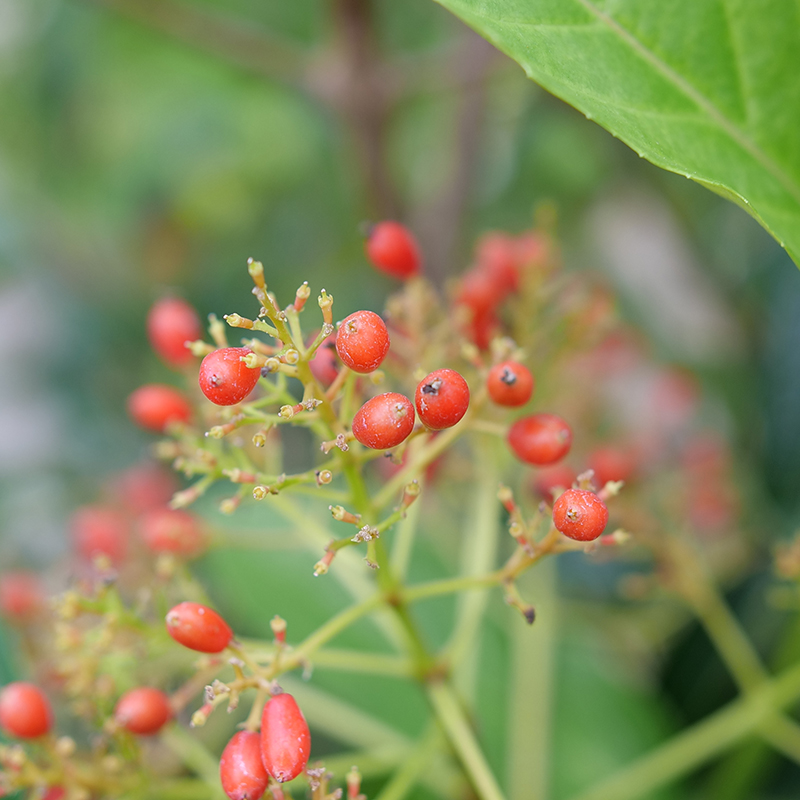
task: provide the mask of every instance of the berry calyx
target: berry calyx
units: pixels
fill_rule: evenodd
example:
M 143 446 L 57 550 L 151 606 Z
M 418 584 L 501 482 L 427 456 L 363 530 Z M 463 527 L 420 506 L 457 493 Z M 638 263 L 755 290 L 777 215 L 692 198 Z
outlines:
M 114 718 L 118 724 L 134 734 L 141 735 L 152 735 L 158 732 L 172 717 L 172 711 L 168 697 L 165 693 L 157 689 L 149 687 L 138 687 L 127 692 L 119 699 L 114 712 Z
M 508 443 L 516 457 L 523 462 L 538 465 L 547 465 L 555 463 L 565 456 L 571 447 L 572 439 L 572 431 L 565 421 L 556 415 L 545 413 L 541 413 L 519 419 L 510 427 L 507 437 Z
M 233 405 L 245 399 L 255 387 L 260 377 L 260 369 L 247 367 L 241 359 L 252 352 L 249 348 L 228 347 L 220 349 L 206 355 L 201 364 L 199 372 L 199 384 L 202 392 L 213 403 L 224 406 Z
M 162 384 L 148 384 L 138 388 L 128 398 L 127 406 L 129 414 L 135 423 L 145 429 L 159 433 L 163 433 L 169 424 L 177 422 L 186 424 L 190 421 L 192 414 L 192 408 L 187 398 L 179 391 L 170 386 Z
M 389 350 L 390 342 L 388 331 L 384 322 L 379 315 L 367 310 L 361 310 L 350 315 L 341 323 L 336 336 L 336 350 L 342 362 L 355 372 L 365 374 L 373 371 L 378 368 Z
M 508 360 L 493 366 L 487 377 L 487 387 L 488 393 L 493 402 L 504 407 L 516 407 L 524 405 L 531 398 L 534 388 L 534 379 L 529 369 L 516 361 Z
M 264 793 L 268 784 L 269 776 L 263 764 L 261 753 L 260 736 L 257 732 L 243 730 L 236 733 L 230 740 L 223 751 L 220 761 L 220 776 L 223 790 L 230 800 L 258 800 Z
M 309 729 L 304 717 L 292 695 L 284 693 L 271 697 L 265 705 L 262 713 L 260 742 L 262 762 L 269 775 L 279 783 L 288 782 L 298 776 L 305 768 L 309 757 L 311 744 Z
M 553 508 L 553 521 L 556 528 L 562 533 L 572 539 L 579 541 L 591 541 L 599 537 L 603 532 L 608 521 L 608 510 L 605 504 L 594 492 L 578 489 L 567 489 L 555 502 Z
M 227 647 L 233 637 L 232 630 L 221 616 L 209 607 L 194 602 L 186 601 L 172 608 L 166 616 L 167 631 L 174 640 L 192 650 L 207 653 L 220 653 Z
M 396 221 L 382 221 L 370 227 L 365 244 L 366 253 L 370 261 L 376 268 L 392 277 L 405 280 L 419 273 L 421 266 L 421 258 L 418 245 L 415 238 L 406 227 Z
M 106 556 L 116 567 L 122 563 L 128 551 L 129 525 L 126 517 L 115 509 L 99 505 L 88 505 L 79 508 L 73 513 L 69 523 L 75 549 L 80 556 L 90 562 L 99 556 Z
M 202 337 L 202 327 L 200 319 L 194 308 L 182 298 L 174 297 L 166 297 L 157 301 L 149 311 L 146 324 L 148 338 L 152 347 L 164 362 L 171 366 L 180 367 L 192 361 L 193 355 L 185 346 L 187 341 L 193 341 Z
M 431 430 L 442 430 L 453 426 L 463 418 L 469 406 L 470 392 L 466 380 L 456 371 L 449 369 L 440 369 L 429 374 L 418 385 L 415 394 L 415 404 L 418 416 L 424 425 Z
M 354 436 L 364 446 L 374 449 L 385 449 L 393 447 L 404 441 L 412 432 L 415 421 L 414 407 L 409 399 L 402 394 L 391 392 L 372 397 L 358 411 L 353 419 L 352 430 Z
M 152 510 L 145 514 L 139 524 L 140 533 L 148 549 L 154 553 L 163 553 L 167 552 L 185 556 L 197 555 L 204 547 L 204 533 L 198 519 L 186 511 L 162 508 Z
M 52 711 L 49 701 L 42 691 L 34 684 L 23 682 L 16 682 L 7 685 L 0 692 L 0 726 L 10 735 L 20 738 L 36 738 L 44 735 L 52 729 Z

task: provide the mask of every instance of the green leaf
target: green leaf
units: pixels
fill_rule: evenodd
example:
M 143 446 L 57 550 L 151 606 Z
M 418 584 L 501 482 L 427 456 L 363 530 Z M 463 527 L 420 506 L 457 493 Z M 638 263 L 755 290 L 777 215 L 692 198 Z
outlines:
M 787 249 L 797 263 L 800 255 L 800 4 L 792 0 L 571 0 L 437 0 L 524 67 L 529 77 L 594 120 L 657 166 L 687 176 L 744 207 Z

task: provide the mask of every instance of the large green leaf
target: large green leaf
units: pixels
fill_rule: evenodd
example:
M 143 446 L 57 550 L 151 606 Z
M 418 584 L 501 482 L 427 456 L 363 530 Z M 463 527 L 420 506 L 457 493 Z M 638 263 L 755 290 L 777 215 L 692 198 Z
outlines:
M 795 0 L 437 0 L 518 62 L 533 80 L 582 111 L 656 165 L 693 179 L 744 206 L 797 260 L 800 255 L 800 4 Z

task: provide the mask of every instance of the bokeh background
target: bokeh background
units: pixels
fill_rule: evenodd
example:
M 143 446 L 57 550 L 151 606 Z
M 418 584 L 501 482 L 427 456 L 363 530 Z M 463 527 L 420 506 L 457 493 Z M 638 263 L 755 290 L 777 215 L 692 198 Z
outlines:
M 365 220 L 394 217 L 407 221 L 420 237 L 430 277 L 442 286 L 469 266 L 474 238 L 489 229 L 525 230 L 538 212 L 554 216 L 567 270 L 601 274 L 619 296 L 621 314 L 644 331 L 659 359 L 690 370 L 702 386 L 712 426 L 725 436 L 736 456 L 746 523 L 761 559 L 729 592 L 747 625 L 765 639 L 759 586 L 769 577 L 771 544 L 795 532 L 800 505 L 800 274 L 785 254 L 744 212 L 681 177 L 661 172 L 573 110 L 526 80 L 522 72 L 430 0 L 157 1 L 153 0 L 0 0 L 0 567 L 55 564 L 67 554 L 66 519 L 77 505 L 94 499 L 104 477 L 146 455 L 151 439 L 133 428 L 125 413 L 125 397 L 142 382 L 172 380 L 147 345 L 143 322 L 151 302 L 166 290 L 177 290 L 203 314 L 241 311 L 248 284 L 244 263 L 250 255 L 264 262 L 271 288 L 288 297 L 303 279 L 346 300 L 339 316 L 362 306 L 379 310 L 391 283 L 367 267 L 358 226 Z M 640 740 L 657 739 L 678 720 L 692 720 L 732 695 L 732 687 L 697 629 L 688 627 L 664 658 L 657 688 L 638 696 L 615 675 L 616 665 L 572 660 L 578 693 L 564 691 L 564 704 L 596 702 L 598 717 L 623 706 L 641 717 Z M 200 567 L 213 588 L 255 569 L 269 583 L 297 554 L 258 555 L 231 550 Z M 244 630 L 265 634 L 258 609 L 270 586 L 237 603 L 217 588 L 217 597 Z M 389 712 L 405 734 L 415 735 L 414 701 L 399 695 Z M 786 766 L 772 772 L 763 796 L 778 797 L 797 776 Z M 0 641 L 0 669 L 5 677 L 21 668 L 10 637 Z M 311 598 L 298 632 L 319 624 L 319 598 Z M 501 759 L 502 740 L 496 737 L 492 758 Z M 566 729 L 565 743 L 582 734 Z

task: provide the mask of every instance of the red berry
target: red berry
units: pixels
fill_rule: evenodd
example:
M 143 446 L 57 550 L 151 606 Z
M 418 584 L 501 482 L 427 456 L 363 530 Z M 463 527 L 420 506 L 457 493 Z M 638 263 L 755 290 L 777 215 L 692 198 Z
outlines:
M 63 800 L 66 796 L 66 790 L 61 786 L 55 786 L 49 788 L 45 793 L 45 794 L 41 796 L 41 800 Z
M 168 632 L 173 639 L 188 648 L 196 651 L 208 653 L 219 653 L 225 649 L 233 637 L 232 630 L 220 615 L 212 609 L 197 603 L 186 601 L 176 606 L 169 611 L 166 617 L 166 624 Z
M 22 571 L 13 571 L 0 575 L 0 611 L 6 618 L 23 621 L 33 616 L 44 606 L 44 597 L 38 576 L 34 572 Z
M 183 299 L 175 297 L 165 297 L 158 301 L 151 307 L 147 319 L 147 332 L 150 343 L 154 350 L 168 365 L 179 367 L 193 360 L 192 352 L 185 347 L 186 342 L 199 339 L 202 335 L 202 326 L 199 318 L 193 307 Z
M 499 232 L 491 232 L 482 236 L 476 246 L 476 254 L 478 262 L 480 268 L 497 281 L 499 287 L 505 293 L 517 290 L 519 286 L 519 271 L 517 242 L 515 238 L 505 233 Z
M 138 388 L 129 396 L 127 406 L 129 414 L 135 423 L 146 430 L 162 433 L 168 425 L 175 422 L 188 423 L 192 414 L 191 406 L 184 394 L 170 386 L 161 384 L 148 384 Z
M 562 533 L 572 539 L 579 541 L 591 541 L 599 537 L 605 528 L 608 520 L 608 510 L 604 502 L 593 492 L 577 489 L 567 489 L 555 502 L 553 508 L 553 521 L 556 528 Z
M 421 259 L 417 242 L 409 230 L 399 223 L 392 221 L 384 221 L 371 226 L 365 245 L 367 255 L 372 264 L 377 268 L 390 276 L 403 280 L 407 279 L 419 273 L 421 265 Z
M 336 348 L 340 358 L 351 370 L 360 373 L 369 373 L 378 368 L 389 350 L 390 342 L 387 328 L 381 317 L 370 311 L 362 310 L 353 313 L 341 323 L 336 336 Z
M 115 509 L 97 505 L 88 505 L 75 510 L 70 520 L 70 527 L 75 548 L 79 555 L 88 561 L 92 561 L 99 555 L 107 556 L 113 564 L 118 565 L 124 560 L 128 548 L 129 526 L 126 517 Z
M 52 725 L 52 711 L 48 699 L 38 687 L 30 683 L 20 682 L 14 682 L 4 687 L 0 692 L 0 725 L 8 734 L 20 738 L 36 738 L 50 732 Z
M 325 339 L 308 362 L 312 373 L 317 380 L 325 387 L 329 386 L 335 379 L 338 374 L 338 364 L 335 347 L 335 336 L 331 335 Z
M 352 431 L 356 439 L 365 446 L 374 449 L 384 449 L 394 447 L 406 439 L 413 430 L 415 419 L 414 407 L 408 398 L 398 393 L 385 393 L 369 400 L 359 409 L 353 420 Z
M 163 507 L 168 503 L 178 487 L 174 474 L 155 463 L 146 462 L 131 467 L 113 478 L 111 484 L 111 490 L 116 499 L 125 506 L 127 510 L 134 514 L 140 514 L 152 509 Z
M 169 552 L 185 556 L 197 555 L 204 547 L 204 532 L 198 519 L 188 512 L 166 508 L 150 510 L 140 521 L 140 529 L 141 535 L 148 549 L 155 553 Z
M 426 376 L 417 387 L 415 395 L 415 404 L 418 416 L 424 425 L 431 430 L 440 430 L 451 427 L 460 421 L 468 410 L 470 395 L 468 384 L 458 372 L 450 369 L 439 369 Z
M 309 728 L 302 713 L 293 697 L 289 694 L 279 694 L 269 699 L 264 707 L 261 723 L 261 753 L 263 764 L 270 776 L 280 783 L 292 780 L 304 770 L 308 760 L 311 745 Z
M 630 452 L 620 448 L 607 446 L 598 448 L 588 458 L 589 467 L 594 471 L 594 482 L 600 489 L 609 481 L 628 481 L 633 473 L 635 466 L 634 458 Z
M 114 717 L 118 724 L 135 734 L 142 735 L 152 735 L 158 732 L 172 717 L 172 711 L 169 699 L 165 693 L 157 689 L 149 687 L 138 687 L 127 692 L 119 699 L 114 712 Z
M 224 406 L 233 405 L 245 399 L 255 387 L 261 375 L 259 368 L 248 368 L 240 358 L 252 353 L 251 349 L 230 347 L 217 350 L 205 356 L 201 364 L 199 374 L 199 385 L 204 395 L 215 404 Z
M 509 430 L 507 438 L 510 447 L 518 459 L 524 462 L 537 465 L 548 465 L 556 462 L 566 455 L 570 448 L 572 440 L 572 431 L 564 420 L 554 414 L 540 413 L 517 420 Z
M 459 289 L 455 299 L 456 303 L 468 307 L 472 312 L 473 318 L 493 316 L 498 306 L 506 294 L 504 287 L 486 270 L 477 267 L 469 270 L 462 276 Z
M 558 488 L 563 490 L 571 487 L 576 478 L 576 474 L 574 470 L 566 464 L 561 463 L 542 469 L 536 473 L 533 483 L 533 488 L 542 498 L 548 501 L 552 501 L 552 491 Z
M 258 733 L 244 730 L 237 733 L 230 739 L 222 754 L 220 762 L 220 774 L 223 790 L 230 800 L 258 800 L 264 793 L 268 784 L 269 776 L 264 766 L 261 754 L 260 737 Z
M 510 360 L 495 365 L 490 371 L 487 378 L 487 387 L 490 398 L 498 405 L 509 407 L 515 407 L 523 405 L 528 402 L 533 393 L 534 387 L 534 379 L 529 369 L 520 363 Z

